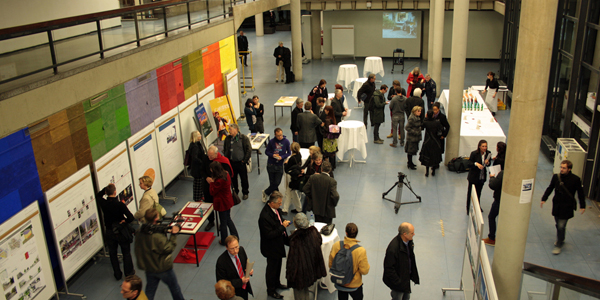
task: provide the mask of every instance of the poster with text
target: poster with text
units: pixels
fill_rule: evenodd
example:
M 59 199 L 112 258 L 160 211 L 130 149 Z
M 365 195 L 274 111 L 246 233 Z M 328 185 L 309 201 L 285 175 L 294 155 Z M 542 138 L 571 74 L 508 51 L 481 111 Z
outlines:
M 215 99 L 214 86 L 215 85 L 211 85 L 203 90 L 197 94 L 198 98 L 198 104 L 203 105 L 205 109 L 208 116 L 208 121 L 211 127 L 211 132 L 204 136 L 206 140 L 206 145 L 210 145 L 214 141 L 217 139 L 217 131 L 214 130 L 215 126 L 214 119 L 212 113 L 212 109 L 210 105 L 211 100 Z
M 160 169 L 154 124 L 152 123 L 131 137 L 127 141 L 129 152 L 129 156 L 131 163 L 133 182 L 136 198 L 136 204 L 139 208 L 139 202 L 143 196 L 144 190 L 141 189 L 139 185 L 139 178 L 143 176 L 149 176 L 154 180 L 152 187 L 157 193 L 161 193 L 163 186 Z
M 155 120 L 155 128 L 156 133 L 160 165 L 164 186 L 166 186 L 176 178 L 183 170 L 183 149 L 180 140 L 182 137 L 179 124 L 178 109 L 176 108 Z
M 212 116 L 217 129 L 218 138 L 223 141 L 228 134 L 229 130 L 229 124 L 235 124 L 236 121 L 232 114 L 228 98 L 227 96 L 222 96 L 217 98 L 210 101 L 210 105 L 212 110 Z
M 0 225 L 0 278 L 2 282 L 4 299 L 8 300 L 33 299 L 41 299 L 46 300 L 51 298 L 56 294 L 56 290 L 45 238 L 37 201 L 35 201 L 12 217 Z
M 101 190 L 111 183 L 115 185 L 117 192 L 117 196 L 120 201 L 126 204 L 131 213 L 135 213 L 137 209 L 134 192 L 134 181 L 133 183 L 126 142 L 123 142 L 103 156 L 94 163 L 96 173 L 97 189 Z
M 209 117 L 207 112 L 203 103 L 199 103 L 201 104 L 195 108 L 195 115 L 197 119 L 201 131 L 204 137 L 206 137 L 210 135 L 213 131 L 213 129 L 211 125 L 211 122 L 209 122 Z
M 184 151 L 188 149 L 191 135 L 192 132 L 197 130 L 197 127 L 195 121 L 196 116 L 195 115 L 194 109 L 197 105 L 197 99 L 196 95 L 194 95 L 178 106 L 179 119 L 182 136 L 181 143 L 182 147 Z
M 67 179 L 58 184 L 46 192 L 46 198 L 52 226 L 54 230 L 54 236 L 58 249 L 59 261 L 62 266 L 63 274 L 66 281 L 103 247 L 102 230 L 99 221 L 99 215 L 95 197 L 93 185 L 89 168 L 85 167 L 78 171 Z

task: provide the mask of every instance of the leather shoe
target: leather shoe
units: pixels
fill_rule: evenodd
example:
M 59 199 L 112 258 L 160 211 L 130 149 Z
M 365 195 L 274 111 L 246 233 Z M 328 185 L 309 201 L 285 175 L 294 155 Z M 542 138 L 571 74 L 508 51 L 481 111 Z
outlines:
M 280 294 L 276 292 L 273 293 L 268 295 L 270 297 L 276 299 L 283 299 L 283 296 Z
M 248 194 L 244 194 L 242 198 L 242 200 L 247 200 L 248 198 Z
M 204 230 L 205 231 L 210 231 L 214 226 L 215 225 L 214 222 L 209 222 L 206 226 Z
M 279 286 L 279 289 L 288 289 L 290 288 L 286 285 L 283 285 L 283 284 Z

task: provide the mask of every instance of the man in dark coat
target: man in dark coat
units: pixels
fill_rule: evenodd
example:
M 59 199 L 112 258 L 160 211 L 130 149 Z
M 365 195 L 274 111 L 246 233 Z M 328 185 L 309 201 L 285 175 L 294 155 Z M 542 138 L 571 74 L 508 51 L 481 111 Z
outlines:
M 248 294 L 253 294 L 252 288 L 249 280 L 253 273 L 252 269 L 249 274 L 245 274 L 248 258 L 243 247 L 240 246 L 238 238 L 234 235 L 230 235 L 225 240 L 227 249 L 218 258 L 216 266 L 216 278 L 217 282 L 220 280 L 229 280 L 235 289 L 235 295 L 241 297 L 245 300 L 248 300 Z
M 375 84 L 376 74 L 369 74 L 368 79 L 360 88 L 357 93 L 357 99 L 358 103 L 364 102 L 363 109 L 363 121 L 366 128 L 368 125 L 368 115 L 370 107 L 371 100 L 374 92 L 375 92 Z
M 319 127 L 323 125 L 323 123 L 312 111 L 312 104 L 307 101 L 304 105 L 305 111 L 297 115 L 298 141 L 302 148 L 307 148 L 313 145 L 317 140 L 317 130 L 319 130 Z
M 279 41 L 279 46 L 275 48 L 273 55 L 276 59 L 277 72 L 276 73 L 276 82 L 279 82 L 279 78 L 281 75 L 281 80 L 283 83 L 284 79 L 284 71 L 285 69 L 283 63 L 284 49 L 283 42 Z
M 585 213 L 586 204 L 581 181 L 579 177 L 571 172 L 573 164 L 568 160 L 562 160 L 560 167 L 560 174 L 554 174 L 550 184 L 546 190 L 541 200 L 541 208 L 554 189 L 554 195 L 552 202 L 552 214 L 555 219 L 557 231 L 557 238 L 552 254 L 557 255 L 561 253 L 561 249 L 564 243 L 567 221 L 574 216 L 574 212 L 577 208 L 577 203 L 574 197 L 577 192 L 581 214 Z
M 489 229 L 489 233 L 487 238 L 483 239 L 484 243 L 490 245 L 495 246 L 496 218 L 499 213 L 499 207 L 501 198 L 502 186 L 503 175 L 503 171 L 501 171 L 497 174 L 490 174 L 489 186 L 493 191 L 493 198 L 494 200 L 491 207 L 488 217 Z
M 223 150 L 224 156 L 228 158 L 232 168 L 233 174 L 230 174 L 232 182 L 232 186 L 236 194 L 239 193 L 238 176 L 239 175 L 241 182 L 243 196 L 243 200 L 248 199 L 249 189 L 247 165 L 251 157 L 252 147 L 249 138 L 239 132 L 239 126 L 236 124 L 231 124 L 229 133 L 224 142 Z
M 410 115 L 413 107 L 418 106 L 419 106 L 424 109 L 423 110 L 420 116 L 421 120 L 422 121 L 423 121 L 425 116 L 424 101 L 421 97 L 422 91 L 419 87 L 413 91 L 413 96 L 409 97 L 405 102 L 405 109 L 404 109 L 407 119 Z
M 393 300 L 405 300 L 410 298 L 411 289 L 410 280 L 416 284 L 420 284 L 414 251 L 413 236 L 414 238 L 414 227 L 411 223 L 404 222 L 398 227 L 399 234 L 391 241 L 386 250 L 384 261 L 384 266 L 383 281 L 391 290 L 391 295 Z
M 433 105 L 432 109 L 434 114 L 433 117 L 435 120 L 439 120 L 443 128 L 442 130 L 442 134 L 440 138 L 442 139 L 441 144 L 441 150 L 442 154 L 444 153 L 445 149 L 445 138 L 448 134 L 450 129 L 450 125 L 447 120 L 447 118 L 445 114 L 441 113 L 440 108 L 440 103 L 438 102 L 434 102 Z
M 283 65 L 285 72 L 286 79 L 285 84 L 291 83 L 294 82 L 292 75 L 291 68 L 292 64 L 291 57 L 291 52 L 289 48 L 285 47 L 283 47 L 282 52 L 282 57 Z
M 297 121 L 297 115 L 303 112 L 303 108 L 304 102 L 302 99 L 298 98 L 295 103 L 296 107 L 292 110 L 291 115 L 291 124 L 290 128 L 292 132 L 293 140 L 293 142 L 298 142 L 298 130 L 299 132 Z
M 277 291 L 277 289 L 287 289 L 288 287 L 280 283 L 280 278 L 282 263 L 282 258 L 286 256 L 285 245 L 289 244 L 288 234 L 286 228 L 290 225 L 290 221 L 283 219 L 283 213 L 280 208 L 283 196 L 280 192 L 274 190 L 271 194 L 267 202 L 261 211 L 258 223 L 260 232 L 260 247 L 261 253 L 267 260 L 267 265 L 265 274 L 266 278 L 267 291 L 267 295 L 276 299 L 284 298 Z
M 307 211 L 313 211 L 315 215 L 315 221 L 330 224 L 332 223 L 332 219 L 336 217 L 335 208 L 337 206 L 339 199 L 339 194 L 337 190 L 337 181 L 329 175 L 332 168 L 330 163 L 324 160 L 321 167 L 321 172 L 310 176 L 303 188 L 303 192 L 305 193 L 307 202 Z
M 240 31 L 239 35 L 237 38 L 238 47 L 238 51 L 248 51 L 249 47 L 248 40 L 243 31 Z M 249 66 L 247 64 L 247 53 L 240 53 L 241 57 L 241 64 L 245 66 Z
M 427 98 L 427 102 L 428 110 L 431 110 L 435 101 L 437 93 L 437 89 L 435 81 L 431 78 L 430 74 L 426 74 L 424 78 L 425 80 L 424 87 L 424 91 Z
M 385 99 L 385 94 L 389 88 L 384 84 L 380 86 L 380 90 L 374 92 L 372 99 L 371 110 L 372 110 L 371 117 L 372 124 L 374 125 L 374 143 L 379 144 L 383 144 L 383 140 L 379 137 L 379 130 L 381 123 L 385 122 L 385 114 L 384 112 L 386 104 L 388 104 Z
M 338 123 L 342 121 L 342 118 L 346 116 L 347 114 L 347 109 L 345 109 L 342 102 L 343 96 L 343 91 L 340 89 L 335 89 L 335 94 L 333 98 L 331 98 L 331 104 L 329 104 L 333 107 L 336 120 Z

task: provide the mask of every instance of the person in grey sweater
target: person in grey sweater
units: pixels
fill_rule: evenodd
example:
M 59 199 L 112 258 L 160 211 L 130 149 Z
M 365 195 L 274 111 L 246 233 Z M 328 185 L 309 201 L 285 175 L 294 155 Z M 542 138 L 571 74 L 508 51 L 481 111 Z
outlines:
M 405 134 L 404 126 L 405 122 L 405 113 L 404 113 L 406 97 L 405 97 L 405 89 L 398 86 L 396 88 L 396 95 L 392 99 L 389 105 L 392 117 L 392 128 L 393 142 L 389 145 L 392 147 L 397 147 L 398 141 L 398 137 L 400 134 L 400 146 L 403 147 L 404 146 Z

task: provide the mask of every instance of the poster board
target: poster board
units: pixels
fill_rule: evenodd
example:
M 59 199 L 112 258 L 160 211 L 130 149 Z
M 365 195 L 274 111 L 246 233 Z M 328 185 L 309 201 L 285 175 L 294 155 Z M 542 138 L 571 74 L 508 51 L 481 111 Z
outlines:
M 210 119 L 206 109 L 203 103 L 200 103 L 194 110 L 195 115 L 199 129 L 204 137 L 209 136 L 213 131 L 213 129 L 209 120 Z
M 44 232 L 37 200 L 26 207 L 0 225 L 0 277 L 3 287 L 3 295 L 7 300 L 28 299 L 51 299 L 57 292 L 51 266 Z
M 332 34 L 331 38 L 332 50 L 332 56 L 336 56 L 340 55 L 345 56 L 355 56 L 355 45 L 354 41 L 355 37 L 354 30 L 354 25 L 332 25 Z
M 188 99 L 184 102 L 178 106 L 179 117 L 179 121 L 181 130 L 181 145 L 184 153 L 188 149 L 190 137 L 192 132 L 197 130 L 197 127 L 195 121 L 196 116 L 194 110 L 197 105 L 197 97 L 198 96 L 194 95 Z
M 166 186 L 178 176 L 184 170 L 183 160 L 184 160 L 182 148 L 180 140 L 182 138 L 179 123 L 178 109 L 174 108 L 154 121 L 159 156 L 160 168 L 164 186 Z
M 203 104 L 209 117 L 209 122 L 212 128 L 216 128 L 215 126 L 214 119 L 212 116 L 212 109 L 210 105 L 210 100 L 213 100 L 215 98 L 214 85 L 211 85 L 197 94 L 198 98 L 198 104 Z M 217 131 L 213 130 L 208 136 L 203 136 L 206 140 L 206 145 L 210 145 L 214 141 L 217 139 Z
M 465 299 L 473 299 L 476 287 L 480 260 L 480 254 L 485 247 L 481 247 L 484 225 L 483 217 L 481 211 L 479 201 L 477 197 L 477 193 L 471 193 L 471 202 L 467 225 L 467 233 L 465 255 L 463 259 L 463 267 L 462 274 L 463 290 Z M 473 185 L 473 192 L 475 188 Z
M 209 101 L 212 109 L 212 116 L 215 123 L 215 127 L 218 134 L 218 138 L 222 140 L 228 135 L 229 129 L 229 124 L 237 124 L 237 121 L 232 113 L 228 97 L 226 96 L 222 96 Z
M 152 123 L 137 133 L 127 140 L 128 149 L 128 153 L 131 165 L 132 177 L 136 202 L 136 206 L 139 207 L 139 203 L 143 195 L 144 191 L 139 186 L 139 178 L 146 175 L 153 178 L 154 182 L 152 187 L 158 194 L 163 190 L 163 184 L 160 169 L 155 130 L 154 124 Z
M 137 209 L 135 198 L 131 169 L 126 142 L 123 142 L 103 156 L 94 163 L 96 178 L 96 185 L 98 192 L 111 183 L 112 183 L 116 186 L 118 199 L 124 203 L 125 203 L 130 212 L 135 213 Z
M 244 105 L 241 103 L 240 88 L 238 74 L 238 70 L 236 69 L 226 75 L 226 79 L 227 95 L 229 95 L 232 109 L 233 109 L 234 115 L 238 117 L 241 116 L 241 108 Z
M 89 167 L 86 166 L 52 188 L 45 193 L 50 220 L 62 270 L 65 281 L 69 279 L 90 259 L 103 247 L 102 230 L 99 221 L 99 214 Z
M 480 256 L 478 283 L 476 287 L 477 300 L 498 300 L 498 298 L 492 273 L 492 269 L 490 265 L 489 258 L 486 251 L 481 251 Z M 480 249 L 485 249 L 485 243 L 481 240 L 480 245 Z

